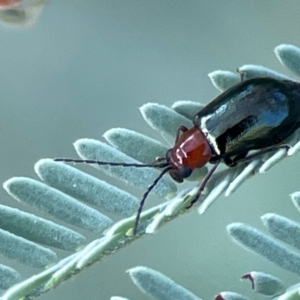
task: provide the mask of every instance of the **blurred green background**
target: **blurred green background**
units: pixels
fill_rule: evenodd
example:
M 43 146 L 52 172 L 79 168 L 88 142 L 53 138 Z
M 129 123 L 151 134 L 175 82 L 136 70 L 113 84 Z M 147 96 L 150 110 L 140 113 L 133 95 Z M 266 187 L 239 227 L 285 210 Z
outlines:
M 138 131 L 159 139 L 159 134 L 153 131 L 144 123 L 138 109 L 143 103 L 156 102 L 170 106 L 176 100 L 187 99 L 207 103 L 217 95 L 206 74 L 217 69 L 233 71 L 243 64 L 258 64 L 291 74 L 280 66 L 273 53 L 274 46 L 284 43 L 300 46 L 300 1 L 241 1 L 237 0 L 193 1 L 168 0 L 164 1 L 79 0 L 65 1 L 52 0 L 45 8 L 36 26 L 30 30 L 10 30 L 2 26 L 0 32 L 0 118 L 1 156 L 0 181 L 3 182 L 13 176 L 28 176 L 36 178 L 33 168 L 34 163 L 42 158 L 59 156 L 74 157 L 75 153 L 71 144 L 77 139 L 86 137 L 100 139 L 104 132 L 113 127 L 124 127 Z M 298 282 L 299 278 L 242 249 L 231 242 L 226 233 L 225 226 L 232 222 L 240 221 L 262 228 L 259 217 L 267 212 L 275 212 L 299 221 L 300 217 L 290 202 L 289 194 L 300 189 L 300 156 L 296 155 L 280 164 L 264 175 L 258 175 L 246 183 L 233 195 L 228 198 L 222 197 L 201 217 L 195 211 L 179 219 L 165 227 L 156 234 L 133 244 L 86 271 L 55 290 L 43 295 L 39 299 L 108 299 L 115 294 L 133 299 L 147 299 L 134 287 L 125 271 L 130 268 L 141 265 L 156 269 L 192 291 L 204 299 L 212 299 L 215 294 L 224 290 L 248 293 L 251 299 L 258 299 L 251 291 L 250 282 L 241 282 L 240 278 L 244 273 L 255 270 L 269 272 L 284 279 L 288 285 Z M 34 211 L 16 202 L 2 190 L 0 194 L 1 203 L 29 211 Z M 0 261 L 18 269 L 24 277 L 38 272 L 0 257 Z M 109 179 L 100 173 L 90 172 L 123 188 L 127 187 Z M 69 254 L 60 252 L 61 258 Z M 142 192 L 136 192 L 137 197 L 141 197 Z

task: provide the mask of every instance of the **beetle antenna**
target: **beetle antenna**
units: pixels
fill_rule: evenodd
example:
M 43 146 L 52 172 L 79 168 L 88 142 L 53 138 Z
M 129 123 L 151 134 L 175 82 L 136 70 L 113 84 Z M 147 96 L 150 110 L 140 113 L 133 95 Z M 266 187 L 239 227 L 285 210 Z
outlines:
M 54 158 L 54 161 L 60 162 L 75 163 L 83 163 L 90 164 L 105 165 L 114 166 L 133 167 L 150 167 L 163 168 L 168 166 L 170 164 L 166 162 L 162 163 L 159 163 L 159 161 L 166 160 L 165 158 L 162 158 L 154 162 L 147 164 L 132 163 L 112 162 L 108 162 L 96 160 L 73 159 L 71 159 L 73 158 Z
M 146 200 L 149 194 L 152 190 L 158 183 L 163 176 L 170 170 L 173 168 L 170 164 L 171 163 L 167 162 L 159 163 L 162 161 L 166 161 L 166 158 L 160 157 L 162 158 L 157 158 L 156 161 L 148 164 L 129 163 L 115 162 L 108 162 L 96 160 L 73 159 L 71 158 L 54 158 L 53 160 L 58 162 L 75 163 L 97 164 L 98 165 L 120 166 L 125 167 L 134 167 L 141 168 L 146 167 L 165 168 L 147 189 L 143 196 L 138 209 L 133 231 L 135 236 L 136 235 L 139 222 L 141 213 Z
M 168 171 L 172 169 L 172 166 L 169 166 L 164 169 L 148 188 L 146 192 L 145 192 L 141 201 L 138 209 L 133 231 L 133 234 L 136 235 L 140 218 L 141 213 L 146 200 L 146 199 L 153 188 L 157 185 L 159 181 Z

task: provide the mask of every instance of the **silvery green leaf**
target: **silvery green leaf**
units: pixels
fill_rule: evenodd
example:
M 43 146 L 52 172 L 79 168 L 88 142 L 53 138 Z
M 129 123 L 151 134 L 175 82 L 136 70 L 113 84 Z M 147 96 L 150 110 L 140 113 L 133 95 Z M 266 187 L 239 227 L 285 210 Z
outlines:
M 133 236 L 133 228 L 135 224 L 136 220 L 136 215 L 134 215 L 125 219 L 123 219 L 115 223 L 111 228 L 107 230 L 105 236 L 110 237 L 111 237 L 118 234 L 123 233 L 124 236 L 132 238 L 137 237 L 140 235 L 145 234 L 145 225 L 142 223 L 149 223 L 149 222 L 155 215 L 161 211 L 161 209 L 164 205 L 164 203 L 159 205 L 158 205 L 146 210 L 142 211 L 141 215 L 140 216 L 140 220 L 138 229 L 137 234 L 136 236 Z M 172 201 L 171 199 L 167 202 Z
M 35 164 L 35 171 L 40 178 L 49 185 L 75 198 L 94 205 L 103 209 L 106 211 L 123 216 L 131 216 L 137 209 L 140 201 L 132 195 L 92 176 L 66 164 L 54 161 L 50 159 L 42 159 Z
M 273 236 L 282 241 L 300 250 L 300 224 L 297 223 L 289 219 L 273 213 L 269 213 L 262 216 L 261 219 L 264 225 Z
M 43 290 L 44 285 L 52 276 L 55 272 L 61 268 L 76 256 L 77 254 L 75 253 L 59 261 L 59 262 L 43 271 L 31 277 L 20 282 L 8 289 L 2 297 L 1 300 L 10 300 L 23 299 L 23 297 L 30 295 L 35 296 L 39 296 Z
M 198 208 L 198 212 L 199 214 L 203 214 L 224 191 L 226 191 L 233 179 L 243 170 L 241 166 L 237 166 L 234 168 L 229 168 L 218 172 L 213 175 L 211 179 L 208 183 L 206 187 L 207 191 L 208 189 L 207 195 L 204 199 L 200 201 L 200 204 Z
M 300 292 L 299 288 L 295 289 L 294 289 L 290 291 L 288 291 L 282 295 L 275 299 L 278 300 L 300 300 Z
M 57 257 L 55 253 L 49 249 L 38 245 L 23 238 L 15 235 L 4 230 L 0 229 L 0 253 L 4 256 L 11 259 L 15 259 L 27 265 L 37 268 L 41 268 L 46 266 L 56 261 Z
M 174 111 L 193 121 L 194 117 L 204 106 L 204 105 L 198 102 L 196 102 L 188 100 L 180 100 L 173 103 L 172 108 Z
M 299 139 L 299 130 L 296 130 L 294 133 L 285 140 L 283 145 L 276 150 L 276 151 L 272 153 L 272 152 L 267 153 L 263 156 L 262 157 L 265 161 L 262 165 L 259 170 L 260 173 L 264 173 L 280 161 L 287 156 L 291 156 L 297 152 L 297 142 Z
M 294 73 L 298 76 L 300 76 L 300 49 L 297 47 L 293 45 L 286 44 L 282 44 L 275 47 L 274 51 L 277 58 L 280 62 L 280 63 L 288 68 Z
M 241 81 L 241 76 L 240 76 L 235 73 L 229 71 L 217 70 L 208 74 L 209 77 L 214 87 L 221 92 L 223 92 Z
M 258 159 L 252 161 L 247 165 L 245 167 L 241 172 L 230 184 L 225 193 L 225 196 L 229 196 L 231 194 L 244 182 L 251 176 L 255 173 L 255 171 L 261 164 L 260 160 Z
M 111 219 L 95 210 L 79 202 L 73 198 L 59 191 L 33 179 L 22 177 L 15 177 L 6 181 L 3 185 L 5 190 L 14 198 L 19 201 L 27 204 L 40 210 L 50 214 L 57 218 L 81 228 L 89 230 L 101 232 L 111 226 L 113 223 Z
M 112 239 L 107 239 L 103 236 L 102 238 L 94 240 L 82 249 L 76 253 L 60 261 L 57 265 L 53 266 L 51 273 L 51 277 L 47 278 L 47 274 L 46 272 L 43 277 L 43 271 L 41 274 L 41 280 L 46 279 L 44 287 L 43 286 L 44 291 L 52 289 L 58 285 L 66 280 L 71 274 L 78 273 L 80 269 L 78 266 L 78 261 L 90 258 L 88 254 L 92 250 L 104 241 L 112 242 Z M 103 252 L 106 251 L 107 256 L 107 248 L 106 247 Z M 84 266 L 87 267 L 87 265 Z M 94 259 L 95 261 L 95 256 Z
M 300 149 L 300 141 L 296 143 L 293 147 L 289 149 L 287 155 L 290 156 L 291 156 L 297 153 Z
M 259 173 L 264 173 L 280 161 L 285 157 L 287 156 L 287 150 L 285 149 L 279 149 L 279 150 L 264 162 L 259 169 Z
M 170 200 L 166 203 L 162 204 L 161 207 L 160 211 L 156 214 L 150 222 L 150 223 L 146 228 L 146 233 L 152 234 L 157 232 L 157 229 L 163 224 L 171 217 L 177 215 L 186 207 L 188 202 L 185 201 L 186 198 L 194 198 L 198 190 L 198 187 L 195 188 L 191 190 L 184 190 L 179 192 L 174 198 Z
M 245 79 L 247 79 L 257 77 L 269 77 L 280 80 L 292 80 L 291 78 L 281 73 L 275 71 L 271 69 L 267 68 L 263 66 L 256 65 L 252 65 L 248 64 L 250 65 L 244 65 L 238 68 L 239 72 L 240 72 L 244 75 Z
M 222 195 L 229 185 L 230 183 L 230 181 L 226 180 L 226 177 L 224 180 L 213 189 L 199 206 L 198 211 L 199 214 L 203 214 L 213 203 L 220 195 Z
M 54 272 L 45 285 L 44 290 L 48 290 L 52 289 L 66 280 L 72 274 L 77 273 L 83 269 L 98 261 L 105 256 L 116 252 L 120 248 L 125 246 L 129 241 L 126 241 L 124 235 L 126 233 L 122 232 L 117 234 L 108 236 L 109 235 L 105 235 L 101 238 L 93 241 L 89 244 L 83 249 L 78 252 L 74 255 L 72 255 L 70 259 Z
M 219 293 L 216 297 L 215 295 L 215 300 L 247 300 L 249 299 L 237 293 L 226 291 Z
M 297 209 L 299 212 L 300 210 L 300 191 L 296 192 L 295 192 L 290 195 L 291 198 L 294 205 Z
M 176 283 L 172 280 L 159 272 L 145 267 L 140 266 L 128 270 L 129 275 L 134 283 L 140 290 L 146 294 L 151 296 L 155 299 L 160 300 L 183 300 L 181 299 L 190 300 L 200 300 L 200 298 Z
M 14 284 L 15 284 L 21 280 L 21 276 L 20 273 L 13 269 L 9 267 L 2 264 L 0 264 L 0 289 L 4 289 L 5 290 L 7 289 Z
M 168 148 L 162 143 L 147 136 L 131 130 L 122 128 L 114 128 L 105 132 L 103 136 L 107 141 L 111 145 L 115 148 L 121 151 L 127 155 L 141 162 L 148 164 L 154 162 L 157 157 L 161 157 L 165 158 Z
M 260 272 L 251 272 L 242 276 L 243 279 L 248 279 L 251 281 L 253 290 L 258 293 L 269 297 L 273 297 L 278 296 L 284 293 L 286 289 L 285 286 L 281 280 L 269 274 L 267 274 Z
M 192 121 L 183 116 L 179 114 L 173 110 L 163 105 L 152 103 L 147 103 L 140 108 L 140 112 L 147 123 L 154 129 L 167 134 L 175 138 L 179 127 L 182 125 L 190 129 L 193 125 Z
M 100 258 L 107 255 L 109 253 L 114 253 L 116 250 L 116 246 L 119 242 L 119 244 L 124 243 L 125 238 L 124 237 L 124 232 L 123 232 L 110 236 L 105 236 L 101 238 L 97 244 L 88 251 L 86 251 L 85 255 L 80 256 L 76 264 L 76 268 L 77 270 L 82 269 L 97 261 Z M 63 270 L 58 270 L 61 271 Z
M 0 205 L 0 228 L 9 232 L 15 234 L 28 240 L 53 247 L 62 249 L 67 250 L 76 250 L 80 246 L 84 244 L 86 240 L 85 237 L 78 233 L 65 227 L 56 224 L 52 222 L 36 216 L 32 214 L 21 211 L 21 210 L 2 205 Z
M 27 1 L 24 3 L 9 2 L 3 3 L 2 7 L 0 11 L 0 21 L 2 25 L 10 30 L 21 30 L 32 29 L 38 20 L 42 12 L 44 7 L 50 0 L 36 0 L 34 1 Z M 4 7 L 8 5 L 7 9 Z
M 136 163 L 138 164 L 139 162 L 119 151 L 102 142 L 91 139 L 80 139 L 75 142 L 74 146 L 79 156 L 83 159 L 90 159 L 94 160 L 115 162 Z M 110 176 L 114 177 L 142 190 L 146 190 L 151 183 L 157 178 L 160 173 L 158 170 L 147 167 L 140 168 L 134 167 L 110 166 L 93 164 L 93 166 L 102 170 Z M 166 197 L 173 194 L 177 188 L 173 181 L 167 177 L 163 177 L 152 191 L 160 197 Z
M 241 223 L 234 223 L 227 226 L 227 231 L 233 240 L 240 245 L 253 252 L 258 254 L 279 266 L 284 269 L 297 274 L 300 275 L 300 255 L 296 252 L 289 249 L 275 239 L 268 236 L 254 228 Z

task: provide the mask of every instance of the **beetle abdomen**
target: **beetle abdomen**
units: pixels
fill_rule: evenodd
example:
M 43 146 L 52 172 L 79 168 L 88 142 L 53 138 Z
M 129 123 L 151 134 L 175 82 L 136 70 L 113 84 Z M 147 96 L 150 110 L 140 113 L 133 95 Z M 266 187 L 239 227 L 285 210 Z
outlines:
M 195 125 L 199 127 L 206 136 L 216 155 L 228 157 L 247 152 L 251 150 L 260 149 L 277 144 L 281 142 L 292 134 L 300 126 L 300 84 L 293 81 L 283 81 L 270 78 L 253 78 L 240 83 L 219 96 L 200 111 L 195 118 Z

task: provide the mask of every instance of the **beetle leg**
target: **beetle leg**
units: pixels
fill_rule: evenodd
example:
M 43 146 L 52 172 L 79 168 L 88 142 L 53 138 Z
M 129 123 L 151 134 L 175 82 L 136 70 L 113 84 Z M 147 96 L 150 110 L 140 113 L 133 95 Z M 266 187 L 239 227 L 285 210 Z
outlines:
M 177 130 L 175 142 L 176 143 L 181 135 L 181 133 L 183 133 L 189 130 L 188 129 L 188 128 L 183 125 L 181 125 Z
M 253 154 L 245 157 L 246 154 L 247 156 L 247 152 L 241 154 L 237 156 L 232 160 L 228 157 L 225 161 L 227 165 L 227 161 L 229 166 L 234 166 L 242 162 L 252 161 L 254 159 L 264 154 L 271 152 L 273 152 L 279 149 L 286 149 L 287 152 L 291 147 L 290 145 L 286 144 L 282 144 L 280 145 L 274 146 L 264 149 Z M 219 165 L 221 161 L 219 159 L 214 165 L 202 181 L 200 185 L 197 193 L 194 198 L 190 203 L 191 204 L 185 208 L 187 209 L 191 208 L 196 202 L 197 202 L 207 183 L 214 173 Z
M 224 158 L 224 162 L 227 166 L 232 167 L 236 166 L 239 162 L 247 156 L 248 152 L 249 151 L 241 153 L 234 157 L 234 159 L 229 158 L 231 157 L 226 157 Z
M 219 165 L 221 161 L 219 159 L 214 165 L 206 175 L 204 179 L 202 180 L 198 190 L 195 196 L 188 206 L 185 208 L 187 209 L 191 208 L 198 200 L 206 185 L 209 180 L 216 170 Z
M 280 144 L 282 145 L 273 146 L 263 149 L 253 154 L 246 157 L 241 158 L 237 160 L 234 160 L 235 164 L 237 164 L 241 162 L 245 162 L 250 161 L 264 154 L 271 152 L 273 152 L 279 149 L 286 149 L 287 152 L 291 147 L 290 145 L 286 144 Z

